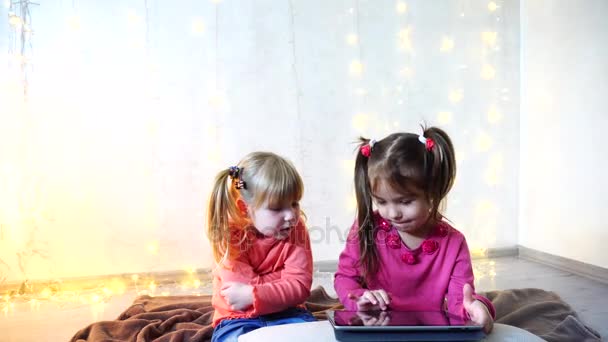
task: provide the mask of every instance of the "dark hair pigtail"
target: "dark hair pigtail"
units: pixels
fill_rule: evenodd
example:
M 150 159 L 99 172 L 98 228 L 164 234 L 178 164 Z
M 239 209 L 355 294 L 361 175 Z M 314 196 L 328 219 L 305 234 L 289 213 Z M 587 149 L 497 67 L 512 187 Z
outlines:
M 455 180 L 456 172 L 455 151 L 451 140 L 445 131 L 436 127 L 424 128 L 424 137 L 433 141 L 433 145 L 428 153 L 431 153 L 432 157 L 430 162 L 427 166 L 427 176 L 431 178 L 426 181 L 430 186 L 428 192 L 434 202 L 438 202 L 433 204 L 433 217 L 439 218 L 439 206 L 451 189 Z
M 357 202 L 357 216 L 358 228 L 357 235 L 359 240 L 360 260 L 359 262 L 362 269 L 363 282 L 369 276 L 376 273 L 378 266 L 378 260 L 376 248 L 374 241 L 374 225 L 372 201 L 371 190 L 368 174 L 368 162 L 373 154 L 373 150 L 367 157 L 361 152 L 361 148 L 369 145 L 370 139 L 360 138 L 360 143 L 357 150 L 357 156 L 355 162 L 355 190 Z

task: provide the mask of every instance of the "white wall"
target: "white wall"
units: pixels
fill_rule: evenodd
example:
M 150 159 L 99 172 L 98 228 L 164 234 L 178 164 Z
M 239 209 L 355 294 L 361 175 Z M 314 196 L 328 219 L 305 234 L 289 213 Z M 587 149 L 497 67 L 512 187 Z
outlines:
M 521 15 L 522 32 L 521 173 L 519 239 L 521 245 L 548 253 L 608 268 L 608 214 L 606 198 L 608 191 L 608 150 L 604 140 L 608 126 L 608 20 L 608 2 L 604 0 L 566 1 L 522 1 Z
M 519 137 L 519 6 L 517 1 L 494 1 L 499 6 L 490 10 L 486 1 L 406 1 L 406 11 L 400 12 L 399 1 L 233 0 L 220 2 L 151 0 L 146 1 L 98 1 L 46 0 L 32 9 L 32 48 L 26 49 L 29 93 L 25 106 L 19 94 L 21 70 L 10 56 L 0 54 L 0 104 L 0 281 L 175 270 L 211 266 L 210 251 L 204 233 L 205 205 L 214 174 L 253 150 L 273 150 L 293 160 L 305 179 L 306 191 L 302 205 L 308 215 L 315 260 L 336 260 L 354 216 L 352 190 L 353 144 L 358 135 L 380 138 L 396 130 L 418 131 L 421 120 L 444 127 L 452 136 L 458 152 L 458 180 L 450 199 L 448 215 L 467 236 L 472 249 L 517 245 Z M 14 28 L 7 23 L 7 8 L 0 13 L 0 51 L 14 51 L 18 42 Z M 360 75 L 350 69 L 356 59 L 364 65 Z M 359 44 L 349 45 L 347 35 L 357 33 Z

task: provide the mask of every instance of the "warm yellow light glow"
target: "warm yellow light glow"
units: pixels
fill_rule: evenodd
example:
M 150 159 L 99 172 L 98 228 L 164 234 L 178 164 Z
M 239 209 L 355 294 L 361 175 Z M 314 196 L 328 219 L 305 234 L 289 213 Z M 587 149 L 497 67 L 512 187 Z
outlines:
M 152 241 L 148 243 L 146 248 L 149 253 L 155 255 L 158 253 L 159 247 L 158 241 Z
M 359 88 L 355 89 L 355 94 L 359 96 L 364 96 L 368 94 L 366 93 L 368 93 L 366 89 L 362 88 Z
M 454 89 L 449 92 L 449 98 L 450 102 L 455 103 L 457 103 L 461 102 L 464 96 L 464 92 L 463 89 Z
M 455 158 L 458 165 L 463 164 L 461 163 L 465 160 L 465 156 L 464 152 L 456 151 L 455 154 Z
M 495 76 L 496 71 L 495 71 L 494 67 L 488 64 L 484 64 L 482 68 L 481 75 L 482 79 L 487 80 L 493 79 Z
M 400 73 L 400 75 L 404 77 L 409 79 L 410 78 L 413 76 L 413 70 L 409 67 L 405 67 L 401 69 L 399 73 Z
M 359 113 L 354 116 L 352 120 L 352 126 L 356 131 L 361 132 L 365 131 L 367 128 L 369 123 L 370 117 L 368 114 Z
M 9 15 L 9 24 L 12 26 L 17 27 L 17 28 L 22 26 L 23 22 L 21 18 L 21 17 L 14 15 Z
M 199 279 L 195 279 L 193 282 L 194 289 L 195 288 L 199 288 L 201 285 L 201 281 Z
M 493 139 L 487 133 L 483 132 L 481 133 L 480 133 L 478 137 L 477 136 L 476 145 L 477 151 L 481 152 L 485 152 L 489 150 L 492 147 L 493 143 Z
M 494 2 L 492 1 L 488 3 L 488 10 L 492 12 L 496 11 L 498 9 L 498 5 Z
M 493 213 L 496 212 L 497 208 L 495 204 L 492 201 L 488 200 L 480 200 L 475 207 L 475 211 L 476 215 L 483 216 L 485 216 Z
M 355 165 L 356 162 L 355 159 L 346 159 L 342 161 L 342 165 L 345 172 L 349 174 L 353 172 Z
M 485 31 L 481 33 L 481 38 L 483 43 L 489 46 L 494 46 L 496 45 L 497 37 L 497 32 L 491 31 Z
M 161 296 L 165 296 L 165 297 L 170 295 L 170 292 L 166 291 L 162 291 L 164 292 L 161 292 Z
M 442 52 L 450 52 L 454 47 L 454 40 L 448 37 L 443 37 L 442 40 L 440 50 Z
M 484 180 L 486 184 L 491 186 L 495 186 L 502 183 L 504 167 L 503 158 L 502 154 L 498 153 L 492 155 L 490 159 L 487 167 L 484 173 Z
M 91 303 L 99 303 L 101 301 L 101 297 L 99 295 L 95 294 L 91 296 Z
M 446 125 L 452 122 L 452 116 L 453 116 L 451 112 L 443 111 L 441 112 L 439 112 L 438 115 L 437 119 L 439 124 Z
M 200 34 L 204 33 L 205 29 L 205 26 L 201 18 L 196 18 L 194 19 L 193 19 L 191 27 L 192 28 L 192 32 L 196 34 Z
M 67 23 L 70 30 L 75 31 L 79 31 L 81 28 L 81 20 L 80 16 L 76 15 L 72 15 L 67 18 Z
M 114 279 L 113 278 L 108 286 L 108 288 L 111 293 L 120 295 L 125 293 L 127 288 L 127 285 L 122 280 L 115 278 Z
M 210 106 L 215 109 L 222 109 L 226 107 L 226 100 L 224 94 L 218 91 L 216 91 L 210 96 L 208 101 Z
M 495 106 L 492 106 L 489 110 L 487 116 L 488 123 L 495 124 L 501 121 L 502 119 L 502 115 Z
M 130 25 L 133 26 L 140 24 L 143 20 L 141 16 L 139 16 L 135 10 L 131 9 L 129 9 L 127 15 L 127 20 Z
M 50 298 L 52 295 L 52 291 L 49 287 L 45 287 L 40 293 L 40 297 L 43 298 Z
M 354 46 L 358 44 L 358 37 L 356 34 L 352 33 L 350 34 L 348 34 L 346 38 L 347 44 Z
M 400 14 L 404 14 L 407 10 L 407 4 L 402 1 L 398 1 L 396 5 L 396 11 Z
M 356 60 L 350 63 L 349 70 L 352 76 L 353 75 L 358 76 L 362 74 L 363 70 L 363 65 L 360 61 Z
M 157 286 L 157 285 L 154 281 L 150 281 L 150 282 L 148 286 L 148 287 L 153 293 L 156 290 Z
M 412 49 L 412 44 L 410 36 L 411 32 L 411 28 L 407 27 L 400 30 L 398 34 L 398 45 L 402 50 L 411 51 Z
M 487 252 L 487 249 L 485 248 L 474 248 L 470 250 L 471 257 L 478 258 L 485 257 Z
M 352 211 L 357 209 L 357 203 L 356 196 L 354 193 L 348 198 L 347 203 L 347 209 Z
M 131 276 L 131 280 L 134 282 L 137 282 L 139 280 L 139 276 L 138 274 L 134 274 Z

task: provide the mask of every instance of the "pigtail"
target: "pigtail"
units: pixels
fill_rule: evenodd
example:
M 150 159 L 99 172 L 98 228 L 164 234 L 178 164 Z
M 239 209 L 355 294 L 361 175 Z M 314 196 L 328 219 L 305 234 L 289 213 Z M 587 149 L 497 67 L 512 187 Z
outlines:
M 376 273 L 378 266 L 378 260 L 376 248 L 374 241 L 374 225 L 372 201 L 371 190 L 368 174 L 368 162 L 373 153 L 369 144 L 371 140 L 361 137 L 359 146 L 357 150 L 357 156 L 355 162 L 355 190 L 357 202 L 357 215 L 358 229 L 357 234 L 359 241 L 360 258 L 359 263 L 362 268 L 362 277 L 364 281 L 368 276 Z
M 433 205 L 432 217 L 436 219 L 440 219 L 439 211 L 441 206 L 443 206 L 443 200 L 447 195 L 451 189 L 455 180 L 456 172 L 455 151 L 451 140 L 445 131 L 437 127 L 423 128 L 424 132 L 424 137 L 432 140 L 433 146 L 429 148 L 427 143 L 428 154 L 425 163 L 425 168 L 428 179 L 427 183 L 429 186 L 428 192 L 433 200 L 437 200 L 439 203 Z
M 218 264 L 222 264 L 225 260 L 234 258 L 239 251 L 233 249 L 230 243 L 230 219 L 238 218 L 238 210 L 236 205 L 235 196 L 232 192 L 232 182 L 229 178 L 229 170 L 227 169 L 219 172 L 215 179 L 209 202 L 207 220 L 208 221 L 207 234 L 211 244 L 214 258 Z

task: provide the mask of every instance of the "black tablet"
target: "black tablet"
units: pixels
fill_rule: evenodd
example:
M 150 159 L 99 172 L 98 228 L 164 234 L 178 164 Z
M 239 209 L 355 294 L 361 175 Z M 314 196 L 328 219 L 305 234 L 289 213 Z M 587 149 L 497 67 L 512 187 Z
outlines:
M 440 311 L 380 311 L 368 312 L 346 311 L 336 311 L 328 310 L 328 318 L 333 327 L 336 340 L 347 342 L 381 341 L 479 341 L 486 337 L 482 326 L 464 320 L 459 316 Z
M 462 317 L 442 311 L 378 311 L 368 312 L 339 310 L 335 311 L 331 310 L 328 313 L 328 317 L 331 323 L 336 330 L 365 331 L 377 330 L 408 331 L 475 331 L 482 330 L 483 326 L 475 324 L 471 321 L 465 321 Z

